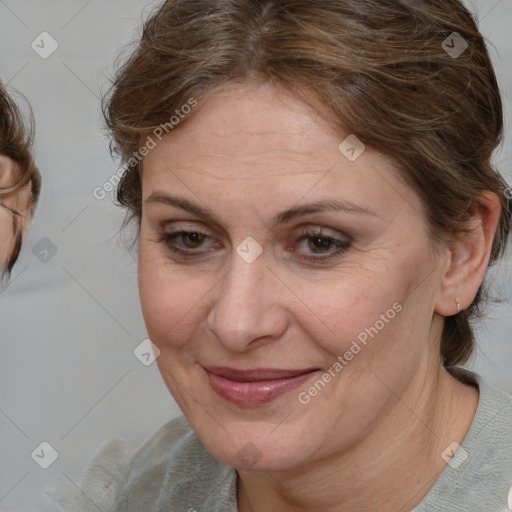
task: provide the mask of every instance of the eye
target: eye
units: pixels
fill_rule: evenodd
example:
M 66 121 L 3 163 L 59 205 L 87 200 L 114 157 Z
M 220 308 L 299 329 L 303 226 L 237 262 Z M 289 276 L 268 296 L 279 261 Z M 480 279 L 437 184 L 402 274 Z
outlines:
M 200 251 L 196 250 L 204 246 L 205 241 L 209 239 L 208 235 L 204 232 L 200 230 L 179 230 L 179 231 L 168 233 L 163 233 L 157 242 L 162 243 L 171 251 L 178 255 L 188 257 L 196 257 L 207 251 L 213 250 L 211 248 L 204 249 Z
M 349 249 L 351 244 L 348 239 L 341 239 L 325 234 L 323 230 L 318 228 L 307 228 L 302 231 L 302 236 L 298 238 L 300 248 L 305 248 L 309 255 L 299 255 L 299 258 L 309 261 L 324 261 L 341 255 Z M 294 247 L 294 252 L 296 252 Z
M 348 250 L 351 244 L 350 239 L 346 238 L 327 235 L 321 228 L 305 228 L 297 240 L 297 244 L 290 249 L 295 253 L 299 259 L 314 262 L 320 262 L 340 256 Z M 182 258 L 199 258 L 212 251 L 218 249 L 219 243 L 211 240 L 207 233 L 201 229 L 187 230 L 184 229 L 173 232 L 164 232 L 157 241 L 162 244 L 175 255 Z

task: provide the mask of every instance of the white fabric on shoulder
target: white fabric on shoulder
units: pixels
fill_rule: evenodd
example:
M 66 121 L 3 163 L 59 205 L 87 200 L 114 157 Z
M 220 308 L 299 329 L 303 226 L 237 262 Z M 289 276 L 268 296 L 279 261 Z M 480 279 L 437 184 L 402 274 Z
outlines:
M 45 493 L 59 504 L 65 512 L 108 512 L 114 505 L 120 493 L 128 478 L 130 463 L 135 450 L 129 447 L 125 441 L 117 437 L 111 439 L 103 444 L 94 455 L 89 466 L 86 470 L 83 478 L 77 487 L 70 479 L 63 475 L 53 484 L 45 489 Z

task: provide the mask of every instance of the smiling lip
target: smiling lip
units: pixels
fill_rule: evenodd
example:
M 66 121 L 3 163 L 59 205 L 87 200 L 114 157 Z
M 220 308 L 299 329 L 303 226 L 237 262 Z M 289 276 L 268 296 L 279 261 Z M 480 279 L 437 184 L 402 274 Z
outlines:
M 221 397 L 239 406 L 253 407 L 266 404 L 280 397 L 284 394 L 296 388 L 316 373 L 317 369 L 286 370 L 276 369 L 261 369 L 241 370 L 225 367 L 218 367 L 210 366 L 204 368 L 207 374 L 211 388 Z

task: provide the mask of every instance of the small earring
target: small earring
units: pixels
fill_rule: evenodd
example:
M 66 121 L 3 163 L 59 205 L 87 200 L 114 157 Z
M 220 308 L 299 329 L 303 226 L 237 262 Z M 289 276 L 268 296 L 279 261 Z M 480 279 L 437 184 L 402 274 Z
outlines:
M 459 299 L 458 297 L 455 299 L 458 311 L 459 314 L 461 312 L 460 301 L 459 303 Z

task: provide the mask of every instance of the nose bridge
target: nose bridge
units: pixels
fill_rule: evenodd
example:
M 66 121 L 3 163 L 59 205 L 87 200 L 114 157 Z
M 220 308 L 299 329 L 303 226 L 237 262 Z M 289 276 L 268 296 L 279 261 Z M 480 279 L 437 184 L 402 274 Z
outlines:
M 237 248 L 232 257 L 232 265 L 230 270 L 225 276 L 218 288 L 213 305 L 208 317 L 209 328 L 214 332 L 220 341 L 232 350 L 244 350 L 253 340 L 266 336 L 274 337 L 279 335 L 283 325 L 283 319 L 274 303 L 271 291 L 272 283 L 272 276 L 270 270 L 266 267 L 267 263 L 263 254 L 254 259 L 244 257 L 254 249 L 249 242 L 244 241 Z

